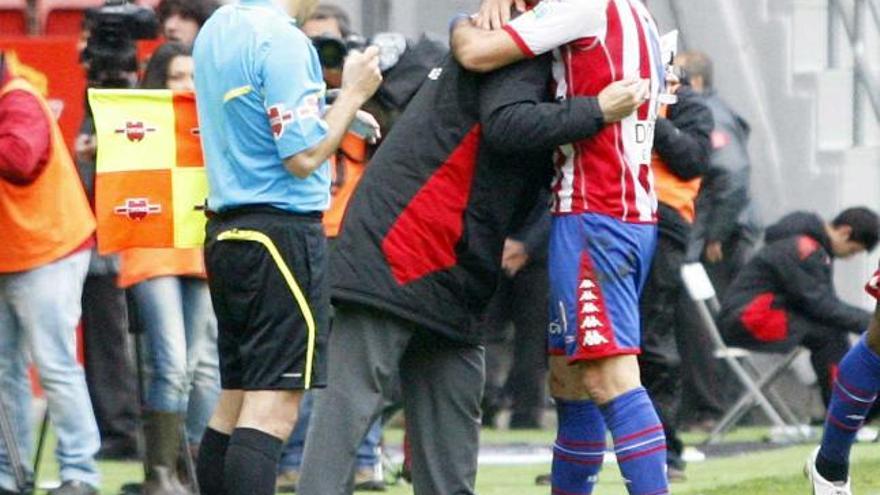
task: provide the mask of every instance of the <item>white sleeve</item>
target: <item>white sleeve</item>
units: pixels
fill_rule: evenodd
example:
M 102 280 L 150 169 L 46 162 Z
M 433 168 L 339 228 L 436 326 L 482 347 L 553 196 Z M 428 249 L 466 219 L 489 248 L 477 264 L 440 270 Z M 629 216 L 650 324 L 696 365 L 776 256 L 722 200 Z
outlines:
M 609 0 L 543 0 L 533 9 L 511 21 L 505 28 L 526 56 L 533 57 L 548 52 L 558 47 L 579 39 L 604 35 L 606 27 L 606 13 Z

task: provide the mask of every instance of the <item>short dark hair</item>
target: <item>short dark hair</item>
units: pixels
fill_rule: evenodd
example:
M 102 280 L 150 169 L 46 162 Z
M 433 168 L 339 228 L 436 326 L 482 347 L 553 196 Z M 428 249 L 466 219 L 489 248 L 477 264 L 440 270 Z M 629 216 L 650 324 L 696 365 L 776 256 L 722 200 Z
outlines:
M 350 17 L 349 16 L 345 9 L 333 4 L 320 3 L 312 14 L 306 21 L 313 20 L 320 20 L 335 19 L 339 26 L 343 38 L 347 38 L 353 34 Z
M 220 7 L 220 3 L 216 0 L 162 0 L 157 7 L 157 14 L 160 24 L 164 24 L 166 20 L 175 15 L 194 20 L 200 27 L 204 24 L 214 11 Z
M 680 63 L 686 74 L 690 78 L 697 76 L 702 78 L 704 87 L 711 90 L 714 86 L 714 65 L 710 57 L 703 52 L 697 51 L 688 51 L 679 54 Z
M 850 241 L 856 242 L 865 246 L 868 251 L 872 251 L 876 246 L 880 237 L 880 217 L 873 211 L 866 207 L 855 207 L 847 209 L 842 212 L 833 220 L 832 224 L 834 227 L 849 226 L 852 230 Z
M 175 57 L 182 56 L 191 56 L 192 53 L 190 47 L 178 42 L 166 42 L 159 47 L 152 55 L 146 68 L 141 82 L 140 87 L 144 89 L 167 89 L 168 75 L 169 66 Z

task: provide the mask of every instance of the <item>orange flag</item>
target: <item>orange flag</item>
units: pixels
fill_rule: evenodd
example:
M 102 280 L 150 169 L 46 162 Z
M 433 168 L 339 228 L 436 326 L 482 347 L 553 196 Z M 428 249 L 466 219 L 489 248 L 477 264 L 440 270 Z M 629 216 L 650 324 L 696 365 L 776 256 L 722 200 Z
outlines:
M 135 247 L 189 248 L 203 245 L 206 218 L 204 212 L 208 189 L 199 135 L 195 99 L 192 93 L 163 90 L 103 90 L 89 89 L 89 100 L 94 116 L 98 148 L 96 172 L 96 215 L 98 222 L 98 247 L 101 255 Z

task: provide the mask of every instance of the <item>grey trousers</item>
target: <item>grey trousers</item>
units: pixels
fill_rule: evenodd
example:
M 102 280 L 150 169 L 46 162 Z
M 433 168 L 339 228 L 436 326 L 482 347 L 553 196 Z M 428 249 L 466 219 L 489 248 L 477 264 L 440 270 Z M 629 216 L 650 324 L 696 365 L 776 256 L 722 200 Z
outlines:
M 480 407 L 484 378 L 484 354 L 482 346 L 458 344 L 436 336 L 414 324 L 366 306 L 348 305 L 337 308 L 328 346 L 328 388 L 317 391 L 310 427 L 307 436 L 298 489 L 300 495 L 347 495 L 352 493 L 357 447 L 390 398 L 395 375 L 400 374 L 408 436 L 411 446 L 413 483 L 415 495 L 473 495 L 479 445 Z

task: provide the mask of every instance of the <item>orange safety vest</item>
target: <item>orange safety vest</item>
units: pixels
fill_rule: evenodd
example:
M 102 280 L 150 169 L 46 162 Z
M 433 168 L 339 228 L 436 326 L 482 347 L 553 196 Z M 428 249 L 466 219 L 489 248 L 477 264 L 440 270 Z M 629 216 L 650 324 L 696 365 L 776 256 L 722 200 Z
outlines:
M 84 243 L 95 230 L 96 223 L 85 193 L 55 117 L 42 97 L 32 85 L 19 78 L 13 78 L 0 89 L 0 98 L 13 91 L 24 91 L 34 96 L 39 102 L 50 125 L 51 138 L 49 159 L 42 173 L 31 183 L 24 185 L 16 185 L 0 179 L 0 273 L 20 272 L 40 267 L 62 258 Z
M 203 250 L 202 248 L 188 248 L 184 249 L 166 248 L 134 248 L 125 250 L 120 253 L 120 269 L 118 281 L 119 287 L 126 288 L 152 278 L 164 276 L 188 276 L 200 278 L 206 278 Z
M 347 205 L 362 177 L 365 169 L 367 158 L 367 146 L 365 140 L 355 134 L 347 133 L 340 147 L 340 152 L 331 158 L 332 198 L 330 208 L 325 212 L 323 221 L 326 237 L 335 238 L 339 233 Z
M 655 151 L 652 156 L 652 166 L 655 183 L 655 188 L 659 201 L 674 209 L 689 223 L 693 223 L 696 216 L 696 200 L 700 190 L 702 179 L 698 178 L 686 181 L 681 179 L 672 172 L 669 167 Z M 667 108 L 664 104 L 660 109 L 659 114 L 664 118 L 667 114 Z

